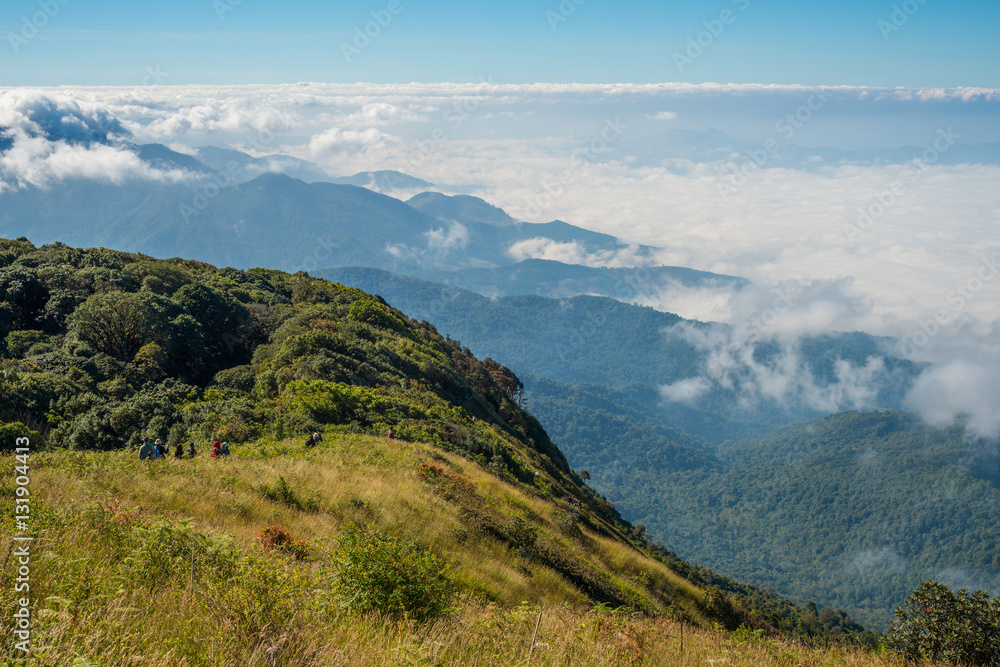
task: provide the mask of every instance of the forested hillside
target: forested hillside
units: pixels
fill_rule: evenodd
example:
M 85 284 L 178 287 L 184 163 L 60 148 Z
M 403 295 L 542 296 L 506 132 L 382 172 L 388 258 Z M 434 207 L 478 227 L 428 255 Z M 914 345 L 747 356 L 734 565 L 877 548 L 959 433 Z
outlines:
M 662 386 L 704 375 L 710 355 L 672 327 L 679 325 L 725 340 L 731 333 L 727 325 L 687 321 L 675 315 L 605 297 L 579 296 L 562 300 L 531 295 L 490 298 L 465 290 L 368 268 L 347 268 L 319 272 L 322 276 L 382 295 L 415 317 L 427 319 L 441 331 L 456 337 L 480 354 L 501 359 L 517 373 L 539 375 L 563 383 L 601 385 L 637 397 L 643 405 L 652 406 L 661 414 L 662 422 L 714 442 L 764 435 L 781 426 L 830 413 L 792 394 L 783 400 L 757 395 L 746 401 L 737 387 L 717 383 L 692 402 L 664 401 L 658 392 Z M 796 344 L 794 361 L 779 358 L 785 353 L 775 341 L 762 340 L 741 351 L 780 376 L 783 364 L 794 364 L 798 373 L 808 374 L 819 389 L 836 383 L 843 363 L 862 368 L 873 358 L 882 358 L 883 368 L 873 379 L 873 403 L 882 408 L 897 409 L 921 365 L 887 354 L 882 340 L 862 333 L 831 333 L 801 338 Z M 571 411 L 589 410 L 592 406 L 585 402 L 572 405 Z M 581 386 L 578 397 L 587 396 L 589 389 Z
M 579 469 L 600 470 L 606 476 L 614 469 L 618 475 L 628 477 L 633 469 L 652 470 L 695 470 L 719 464 L 715 456 L 715 445 L 669 424 L 669 418 L 657 405 L 659 398 L 656 393 L 640 386 L 620 391 L 597 385 L 583 383 L 565 384 L 546 378 L 528 375 L 524 378 L 531 411 L 542 420 L 548 433 Z
M 933 578 L 961 588 L 1000 590 L 1000 454 L 996 443 L 967 439 L 960 428 L 944 431 L 924 427 L 915 416 L 902 413 L 858 413 L 854 411 L 787 428 L 761 439 L 726 443 L 717 450 L 719 462 L 695 471 L 679 465 L 631 465 L 626 476 L 618 465 L 590 465 L 591 482 L 619 506 L 628 508 L 627 517 L 642 524 L 683 556 L 799 600 L 842 607 L 874 629 L 884 629 L 894 610 L 922 580 Z
M 58 244 L 38 248 L 22 239 L 0 242 L 0 320 L 3 345 L 0 384 L 0 428 L 8 455 L 16 435 L 32 441 L 32 520 L 38 547 L 56 555 L 38 567 L 37 609 L 55 655 L 66 656 L 75 636 L 122 651 L 165 651 L 194 656 L 209 645 L 238 657 L 288 646 L 302 665 L 338 615 L 355 610 L 358 599 L 343 592 L 357 569 L 395 552 L 429 577 L 403 611 L 415 619 L 445 613 L 457 593 L 466 611 L 491 602 L 508 609 L 520 602 L 626 609 L 649 618 L 683 616 L 691 623 L 765 636 L 860 637 L 863 630 L 842 612 L 807 609 L 684 562 L 621 518 L 616 508 L 581 482 L 539 423 L 518 404 L 524 386 L 510 370 L 489 359 L 477 360 L 465 347 L 364 292 L 310 277 L 262 269 L 246 271 L 99 249 L 81 250 Z M 148 634 L 133 634 L 124 645 L 101 625 L 106 617 L 118 618 L 126 601 L 140 600 L 144 619 L 211 618 L 217 623 L 157 644 Z M 140 462 L 135 447 L 146 438 L 198 445 L 200 457 Z M 208 458 L 207 442 L 228 440 L 233 460 Z M 387 601 L 366 588 L 363 610 L 384 612 Z M 322 431 L 323 443 L 309 447 L 303 436 Z M 4 493 L 4 517 L 12 517 L 13 493 Z M 5 585 L 4 608 L 14 604 Z M 76 566 L 86 560 L 88 577 Z

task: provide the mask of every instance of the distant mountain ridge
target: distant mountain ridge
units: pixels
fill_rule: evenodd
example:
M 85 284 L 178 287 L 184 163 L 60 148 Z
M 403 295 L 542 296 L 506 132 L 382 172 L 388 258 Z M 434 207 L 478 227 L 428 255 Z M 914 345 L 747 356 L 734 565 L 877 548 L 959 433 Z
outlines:
M 214 264 L 240 267 L 277 266 L 290 271 L 308 271 L 347 266 L 370 266 L 465 287 L 489 296 L 528 294 L 562 297 L 584 294 L 653 303 L 675 286 L 740 289 L 746 281 L 683 268 L 655 266 L 658 248 L 623 243 L 613 236 L 578 227 L 560 220 L 543 223 L 519 222 L 500 208 L 475 196 L 423 191 L 404 203 L 383 193 L 436 187 L 423 179 L 392 171 L 364 172 L 347 177 L 332 177 L 313 163 L 286 155 L 253 156 L 238 150 L 207 145 L 185 154 L 160 144 L 145 144 L 131 148 L 148 167 L 168 173 L 173 180 L 129 180 L 119 184 L 71 178 L 50 189 L 6 190 L 0 194 L 0 233 L 13 237 L 24 235 L 39 243 L 61 240 L 85 247 L 98 245 L 160 257 L 192 256 Z M 188 179 L 175 183 L 179 174 L 188 174 Z
M 751 161 L 753 153 L 759 153 L 767 137 L 761 137 L 759 141 L 742 140 L 715 129 L 701 131 L 674 129 L 658 135 L 640 138 L 623 138 L 612 147 L 611 153 L 634 156 L 642 163 L 651 164 L 666 161 L 684 160 L 699 163 L 718 161 Z M 869 166 L 905 164 L 924 155 L 927 146 L 901 146 L 892 148 L 855 150 L 823 146 L 809 147 L 793 143 L 779 130 L 769 137 L 778 143 L 775 151 L 765 151 L 766 159 L 758 159 L 759 167 L 777 167 L 809 170 L 846 164 Z M 950 132 L 949 127 L 938 130 L 948 136 L 947 150 L 939 151 L 934 163 L 943 165 L 972 164 L 1000 165 L 1000 143 L 964 144 L 959 135 Z M 932 131 L 927 138 L 929 146 L 939 137 Z
M 656 302 L 664 289 L 672 285 L 687 287 L 710 288 L 728 287 L 736 290 L 749 284 L 745 279 L 680 267 L 657 266 L 634 268 L 614 268 L 577 265 L 542 259 L 527 259 L 515 264 L 494 268 L 478 268 L 462 269 L 446 272 L 423 272 L 425 277 L 474 291 L 485 296 L 514 296 L 528 294 L 557 298 L 566 298 L 579 295 L 605 296 L 630 303 L 646 300 Z
M 539 376 L 569 385 L 557 391 L 568 396 L 573 385 L 599 385 L 628 394 L 629 400 L 653 409 L 660 415 L 659 425 L 670 425 L 713 442 L 764 435 L 781 426 L 829 414 L 805 402 L 768 400 L 745 403 L 736 388 L 714 387 L 693 403 L 666 401 L 660 387 L 700 375 L 709 355 L 669 329 L 680 324 L 725 335 L 727 325 L 686 321 L 676 315 L 604 297 L 586 296 L 558 298 L 530 295 L 487 297 L 461 288 L 395 274 L 383 270 L 355 267 L 320 271 L 319 276 L 384 296 L 414 317 L 425 319 L 482 355 L 504 360 L 515 372 Z M 879 389 L 872 401 L 881 408 L 899 409 L 909 385 L 923 366 L 887 354 L 881 339 L 858 332 L 833 333 L 803 338 L 800 344 L 804 364 L 820 387 L 837 382 L 837 364 L 842 361 L 863 366 L 873 355 L 884 359 L 884 369 L 876 379 Z M 761 344 L 755 353 L 763 360 L 775 352 L 772 345 Z M 574 411 L 586 409 L 589 400 L 564 406 Z
M 539 224 L 516 221 L 500 209 L 474 197 L 425 192 L 406 203 L 378 192 L 376 187 L 338 184 L 339 180 L 375 186 L 391 181 L 409 186 L 430 186 L 428 182 L 395 172 L 373 172 L 341 179 L 327 177 L 308 162 L 285 156 L 255 158 L 238 151 L 208 147 L 198 149 L 197 158 L 155 143 L 137 147 L 137 155 L 153 168 L 191 175 L 186 183 L 134 180 L 119 185 L 71 178 L 50 189 L 27 188 L 0 192 L 0 232 L 12 237 L 26 236 L 42 244 L 61 239 L 80 246 L 103 246 L 160 257 L 191 256 L 218 265 L 240 267 L 277 266 L 290 271 L 310 271 L 339 266 L 370 266 L 442 280 L 446 272 L 469 270 L 446 278 L 489 294 L 497 293 L 491 286 L 510 285 L 510 290 L 551 295 L 594 293 L 620 298 L 621 269 L 577 266 L 557 262 L 533 263 L 496 273 L 490 272 L 531 258 L 533 246 L 567 247 L 587 258 L 613 257 L 625 251 L 639 261 L 652 259 L 657 249 L 645 246 L 626 246 L 614 237 L 557 221 Z M 676 269 L 652 271 L 664 280 L 687 280 L 696 273 Z M 698 274 L 708 281 L 712 274 Z
M 449 196 L 436 192 L 424 192 L 413 197 L 407 201 L 409 205 L 441 221 L 478 222 L 501 225 L 515 225 L 517 221 L 500 208 L 488 203 L 480 198 L 468 195 L 459 195 Z

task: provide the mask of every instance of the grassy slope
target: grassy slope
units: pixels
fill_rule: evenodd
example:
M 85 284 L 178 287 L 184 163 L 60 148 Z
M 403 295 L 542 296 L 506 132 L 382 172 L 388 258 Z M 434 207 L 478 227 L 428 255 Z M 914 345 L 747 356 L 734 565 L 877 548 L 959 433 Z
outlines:
M 706 659 L 725 659 L 729 665 L 789 664 L 895 665 L 894 658 L 847 649 L 810 649 L 750 632 L 732 634 L 686 626 L 686 653 L 680 655 L 679 624 L 664 618 L 595 610 L 578 589 L 550 569 L 470 527 L 459 506 L 444 499 L 414 473 L 421 462 L 430 462 L 465 478 L 498 509 L 536 526 L 540 538 L 559 545 L 670 619 L 667 598 L 683 608 L 686 620 L 705 626 L 704 592 L 623 542 L 586 529 L 570 538 L 554 522 L 563 507 L 494 477 L 475 464 L 427 445 L 346 433 L 330 435 L 320 447 L 307 451 L 295 441 L 240 448 L 229 461 L 197 460 L 140 462 L 133 452 L 52 452 L 33 455 L 32 496 L 44 500 L 45 511 L 34 516 L 39 531 L 33 564 L 36 646 L 46 646 L 34 664 L 66 665 L 75 657 L 95 658 L 100 665 L 167 665 L 456 664 L 505 665 L 524 659 L 538 611 L 543 611 L 534 664 L 661 665 L 704 664 Z M 453 615 L 425 626 L 339 615 L 328 606 L 326 557 L 344 523 L 369 523 L 441 554 L 452 564 L 461 592 Z M 312 558 L 303 563 L 259 550 L 254 534 L 270 523 L 284 526 L 294 537 L 307 540 Z M 285 477 L 300 500 L 313 499 L 311 511 L 269 499 L 260 491 Z M 232 535 L 236 565 L 221 566 L 217 551 Z M 4 613 L 12 607 L 10 588 L 5 581 L 1 599 Z M 204 546 L 190 535 L 209 534 L 216 546 Z M 4 491 L 3 514 L 10 517 L 10 493 Z M 9 554 L 10 542 L 5 536 L 0 547 Z
M 325 444 L 310 450 L 291 440 L 256 450 L 246 447 L 229 460 L 217 461 L 204 456 L 194 460 L 141 463 L 132 452 L 87 453 L 63 452 L 41 455 L 43 463 L 32 478 L 37 492 L 52 507 L 71 508 L 98 501 L 179 519 L 194 517 L 202 530 L 233 535 L 239 545 L 249 548 L 262 527 L 274 524 L 287 529 L 295 538 L 307 540 L 318 556 L 333 547 L 332 539 L 344 523 L 372 524 L 454 559 L 459 582 L 483 597 L 508 605 L 524 601 L 556 604 L 589 602 L 573 585 L 489 536 L 468 535 L 469 524 L 461 517 L 462 507 L 435 494 L 433 487 L 416 476 L 418 465 L 427 461 L 472 481 L 477 491 L 507 516 L 519 516 L 538 529 L 542 536 L 569 550 L 658 612 L 667 609 L 662 599 L 638 588 L 627 579 L 645 569 L 655 580 L 655 589 L 679 600 L 691 618 L 707 621 L 695 605 L 703 599 L 702 590 L 619 540 L 584 528 L 576 540 L 563 535 L 554 520 L 569 507 L 528 493 L 493 476 L 468 461 L 427 445 L 354 434 L 329 435 Z M 266 498 L 260 487 L 275 487 L 283 476 L 300 500 L 318 500 L 318 512 Z

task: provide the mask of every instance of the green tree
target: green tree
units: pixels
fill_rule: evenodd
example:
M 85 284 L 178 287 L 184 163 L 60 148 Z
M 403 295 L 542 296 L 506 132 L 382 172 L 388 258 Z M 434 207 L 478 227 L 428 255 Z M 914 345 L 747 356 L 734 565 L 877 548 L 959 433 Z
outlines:
M 36 446 L 39 444 L 39 433 L 31 430 L 21 422 L 17 422 L 7 423 L 0 419 L 0 451 L 14 451 L 17 439 L 22 438 L 28 438 L 31 443 Z
M 23 358 L 34 344 L 47 342 L 48 338 L 43 332 L 31 330 L 20 330 L 18 331 L 13 331 L 7 335 L 5 342 L 7 353 L 13 358 Z
M 150 293 L 134 293 L 114 292 L 106 294 L 95 294 L 82 303 L 69 318 L 68 325 L 70 331 L 96 349 L 122 361 L 131 362 L 138 351 L 146 344 L 154 342 L 166 348 L 172 336 L 168 317 L 169 303 L 166 299 Z
M 372 299 L 359 299 L 350 304 L 348 318 L 354 321 L 367 323 L 371 325 L 397 331 L 403 331 L 406 325 L 390 308 Z
M 980 591 L 970 594 L 964 588 L 956 593 L 943 584 L 933 581 L 924 581 L 906 600 L 903 606 L 896 609 L 891 639 L 911 658 L 921 657 L 936 661 L 994 667 L 1000 666 L 1000 598 L 991 599 L 988 593 Z
M 237 361 L 249 361 L 247 340 L 254 332 L 253 322 L 246 308 L 228 295 L 201 283 L 188 283 L 179 288 L 172 297 L 180 305 L 201 324 L 207 349 L 219 362 L 219 367 L 212 372 L 233 364 Z

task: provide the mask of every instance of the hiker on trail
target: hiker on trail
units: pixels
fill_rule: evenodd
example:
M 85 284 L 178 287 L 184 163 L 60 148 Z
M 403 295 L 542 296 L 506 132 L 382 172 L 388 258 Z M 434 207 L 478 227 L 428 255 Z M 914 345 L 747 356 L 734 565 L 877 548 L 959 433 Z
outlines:
M 305 444 L 306 449 L 313 447 L 316 443 L 314 436 L 314 434 L 310 433 L 307 437 Z
M 394 433 L 392 428 L 389 428 L 387 434 L 388 439 L 394 439 Z
M 155 447 L 156 453 L 155 458 L 165 458 L 166 454 L 166 449 L 161 440 L 157 439 L 155 442 Z
M 189 458 L 194 458 L 197 454 L 194 441 L 190 441 L 187 452 Z
M 323 439 L 321 434 L 318 432 L 314 432 L 312 435 L 313 443 L 316 444 L 320 443 Z
M 228 442 L 223 442 L 221 446 L 221 452 L 222 456 L 228 457 L 230 454 L 230 450 L 228 444 Z
M 175 448 L 174 457 L 179 460 L 183 458 L 183 454 L 184 452 L 182 443 L 178 442 Z
M 217 440 L 212 443 L 213 450 L 210 456 L 214 459 L 218 458 L 222 455 L 221 452 L 221 442 Z
M 143 443 L 139 449 L 139 454 L 140 460 L 145 460 L 155 458 L 155 449 L 153 445 L 148 442 L 148 439 L 144 439 Z

